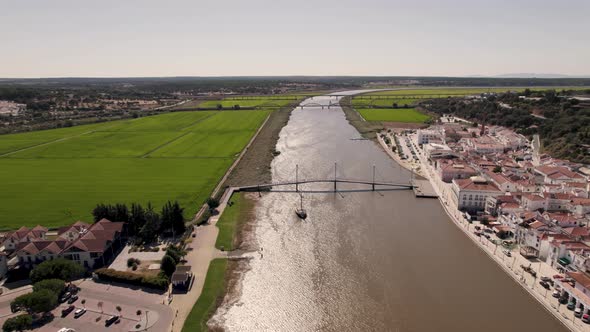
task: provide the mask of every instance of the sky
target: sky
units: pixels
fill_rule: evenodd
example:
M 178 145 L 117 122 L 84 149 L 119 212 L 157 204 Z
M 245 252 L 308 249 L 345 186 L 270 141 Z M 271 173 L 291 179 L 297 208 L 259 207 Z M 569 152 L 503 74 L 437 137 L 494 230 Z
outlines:
M 267 0 L 155 0 L 80 1 L 60 0 L 0 0 L 0 77 L 97 77 L 338 75 L 413 76 L 448 76 L 495 75 L 513 73 L 542 73 L 590 76 L 590 0 L 500 0 L 494 1 L 472 0 L 301 0 L 297 1 Z

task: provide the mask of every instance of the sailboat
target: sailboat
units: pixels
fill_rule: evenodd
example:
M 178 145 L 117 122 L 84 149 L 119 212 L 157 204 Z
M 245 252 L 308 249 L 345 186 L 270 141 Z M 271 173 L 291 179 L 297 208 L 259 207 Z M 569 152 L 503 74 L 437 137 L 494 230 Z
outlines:
M 305 209 L 303 207 L 303 197 L 301 193 L 300 194 L 300 208 L 295 210 L 296 215 L 301 219 L 305 220 L 307 217 L 307 213 Z

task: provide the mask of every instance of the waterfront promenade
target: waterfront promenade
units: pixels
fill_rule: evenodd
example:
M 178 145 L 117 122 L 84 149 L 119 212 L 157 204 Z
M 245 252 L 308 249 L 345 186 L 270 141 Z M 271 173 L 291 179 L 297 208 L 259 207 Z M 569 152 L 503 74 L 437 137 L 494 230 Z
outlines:
M 510 249 L 511 257 L 506 256 L 504 247 L 482 236 L 475 236 L 475 225 L 466 220 L 454 201 L 451 185 L 443 181 L 428 161 L 422 149 L 416 149 L 416 154 L 420 163 L 421 175 L 428 179 L 437 193 L 442 206 L 455 225 L 467 235 L 470 239 L 533 297 L 566 326 L 572 331 L 581 332 L 590 332 L 590 324 L 583 323 L 579 318 L 575 318 L 573 311 L 567 309 L 565 305 L 560 305 L 557 298 L 552 297 L 553 288 L 548 291 L 539 284 L 540 276 L 551 277 L 559 272 L 548 264 L 539 260 L 530 260 L 523 257 L 516 248 Z M 529 266 L 538 273 L 536 279 L 522 269 L 520 265 Z M 394 160 L 398 161 L 397 155 L 387 150 L 387 145 L 379 138 L 381 145 Z M 411 134 L 410 139 L 415 142 L 415 134 Z M 405 163 L 404 167 L 412 167 L 411 163 Z

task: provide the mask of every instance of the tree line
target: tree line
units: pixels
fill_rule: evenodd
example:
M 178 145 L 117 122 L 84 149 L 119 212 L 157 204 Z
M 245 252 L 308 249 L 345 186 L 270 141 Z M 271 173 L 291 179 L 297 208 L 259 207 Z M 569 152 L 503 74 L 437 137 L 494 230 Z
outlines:
M 141 243 L 150 243 L 157 239 L 159 234 L 172 234 L 173 236 L 184 233 L 186 229 L 185 222 L 183 214 L 184 210 L 177 201 L 172 202 L 168 201 L 158 213 L 150 203 L 145 207 L 138 203 L 132 203 L 129 208 L 126 204 L 119 203 L 115 204 L 98 204 L 92 211 L 95 223 L 103 218 L 112 221 L 123 222 L 127 224 L 128 235 L 137 237 Z

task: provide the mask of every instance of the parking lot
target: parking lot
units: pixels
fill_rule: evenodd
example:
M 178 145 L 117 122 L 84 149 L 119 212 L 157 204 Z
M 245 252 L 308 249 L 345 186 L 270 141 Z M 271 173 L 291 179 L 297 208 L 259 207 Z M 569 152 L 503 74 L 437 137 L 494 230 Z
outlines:
M 103 283 L 97 283 L 91 280 L 85 280 L 76 284 L 82 289 L 78 293 L 78 299 L 72 304 L 77 309 L 83 308 L 87 311 L 76 319 L 73 311 L 62 318 L 62 310 L 66 308 L 71 304 L 65 303 L 61 304 L 51 312 L 55 317 L 52 321 L 35 330 L 40 331 L 54 332 L 64 327 L 72 328 L 78 331 L 145 331 L 147 326 L 147 331 L 168 331 L 171 325 L 173 317 L 172 309 L 167 305 L 162 304 L 167 295 L 159 293 L 126 286 Z M 20 292 L 0 297 L 0 312 L 10 313 L 10 302 L 13 298 L 30 290 L 24 289 Z M 105 328 L 105 321 L 112 315 L 121 315 L 120 321 Z M 0 318 L 1 325 L 9 316 Z

